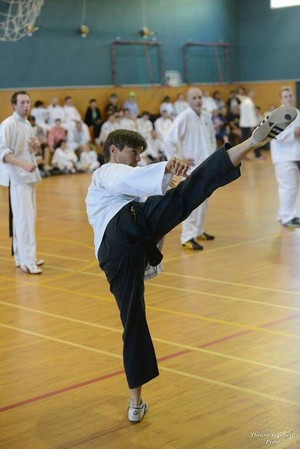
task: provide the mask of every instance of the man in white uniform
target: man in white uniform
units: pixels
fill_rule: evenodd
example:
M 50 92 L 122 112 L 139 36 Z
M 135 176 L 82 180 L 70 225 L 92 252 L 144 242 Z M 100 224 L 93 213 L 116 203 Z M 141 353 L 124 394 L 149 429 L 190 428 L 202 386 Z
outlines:
M 60 119 L 62 124 L 64 123 L 65 117 L 64 111 L 62 107 L 59 105 L 58 98 L 56 97 L 52 97 L 51 102 L 48 106 L 47 108 L 49 116 L 48 120 L 48 124 L 52 126 L 54 125 L 56 120 Z
M 169 159 L 174 156 L 178 156 L 184 159 L 189 166 L 189 174 L 195 169 L 209 156 L 216 150 L 217 145 L 215 135 L 215 131 L 210 114 L 202 109 L 202 93 L 200 89 L 196 88 L 190 88 L 187 94 L 188 108 L 177 116 L 174 121 L 171 129 L 165 141 L 165 150 L 166 154 Z M 214 236 L 205 233 L 204 228 L 207 211 L 208 203 L 206 200 L 196 209 L 191 214 L 182 224 L 181 243 L 185 248 L 193 250 L 202 250 L 203 246 L 198 243 L 197 239 L 204 240 L 213 240 Z
M 12 232 L 13 242 L 13 249 L 16 266 L 20 266 L 23 271 L 30 274 L 42 274 L 40 267 L 45 261 L 36 259 L 35 217 L 36 213 L 35 206 L 35 192 L 34 183 L 41 180 L 35 157 L 35 151 L 39 148 L 39 144 L 33 133 L 32 127 L 26 118 L 30 110 L 30 98 L 26 91 L 20 91 L 13 94 L 11 101 L 14 111 L 13 115 L 2 122 L 0 129 L 0 184 L 6 186 L 10 186 L 10 202 L 13 220 Z
M 128 420 L 135 422 L 141 421 L 149 408 L 142 398 L 142 386 L 159 375 L 154 348 L 147 323 L 144 296 L 144 280 L 147 274 L 146 269 L 150 264 L 154 269 L 158 267 L 163 257 L 157 246 L 161 239 L 184 219 L 209 196 L 218 188 L 231 182 L 240 176 L 239 164 L 245 155 L 253 149 L 271 140 L 270 133 L 278 124 L 283 130 L 296 116 L 296 110 L 288 106 L 275 111 L 267 122 L 256 129 L 250 139 L 232 148 L 223 146 L 209 157 L 176 187 L 165 192 L 173 174 L 184 177 L 188 169 L 187 163 L 174 157 L 166 162 L 160 162 L 141 167 L 137 166 L 140 160 L 140 155 L 146 148 L 146 140 L 135 131 L 119 130 L 110 133 L 104 144 L 104 159 L 106 163 L 94 172 L 86 199 L 88 217 L 94 231 L 95 252 L 100 266 L 105 273 L 119 308 L 124 331 L 123 336 L 123 358 L 125 371 L 130 392 L 130 404 L 128 410 Z
M 297 215 L 296 210 L 296 202 L 300 187 L 300 112 L 298 109 L 297 117 L 293 123 L 271 143 L 271 155 L 275 168 L 275 173 L 278 184 L 279 200 L 278 220 L 285 226 L 296 227 L 300 227 L 300 219 Z M 281 105 L 294 106 L 295 102 L 293 90 L 289 87 L 283 87 L 280 92 Z

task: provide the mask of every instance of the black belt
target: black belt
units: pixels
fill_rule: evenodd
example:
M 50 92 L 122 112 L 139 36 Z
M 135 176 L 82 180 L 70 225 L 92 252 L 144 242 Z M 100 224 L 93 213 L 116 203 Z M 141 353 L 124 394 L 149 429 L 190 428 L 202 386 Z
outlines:
M 11 189 L 9 184 L 8 191 L 8 195 L 9 213 L 9 237 L 13 238 L 13 215 L 11 203 Z M 12 238 L 11 249 L 11 254 L 13 257 L 14 253 L 13 244 L 13 240 Z
M 163 260 L 163 256 L 156 244 L 150 236 L 147 227 L 147 222 L 144 213 L 143 209 L 140 203 L 133 202 L 129 204 L 130 208 L 130 211 L 132 218 L 131 226 L 126 229 L 126 233 L 131 236 L 135 237 L 140 240 L 145 249 L 149 264 L 152 266 L 156 266 Z M 132 221 L 136 225 L 132 226 Z

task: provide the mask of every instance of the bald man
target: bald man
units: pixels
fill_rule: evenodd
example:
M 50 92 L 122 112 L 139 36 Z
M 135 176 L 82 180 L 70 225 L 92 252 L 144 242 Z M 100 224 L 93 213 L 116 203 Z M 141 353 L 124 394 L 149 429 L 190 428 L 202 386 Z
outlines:
M 187 94 L 187 100 L 189 107 L 177 116 L 165 141 L 165 149 L 168 160 L 175 156 L 181 158 L 189 165 L 189 174 L 195 169 L 208 157 L 216 150 L 217 146 L 215 135 L 215 130 L 209 113 L 202 109 L 202 93 L 200 89 L 196 88 L 190 88 Z M 207 200 L 194 210 L 191 214 L 182 224 L 181 243 L 184 248 L 196 251 L 203 250 L 203 246 L 198 241 L 213 240 L 214 236 L 207 234 L 204 229 L 207 212 L 208 203 Z

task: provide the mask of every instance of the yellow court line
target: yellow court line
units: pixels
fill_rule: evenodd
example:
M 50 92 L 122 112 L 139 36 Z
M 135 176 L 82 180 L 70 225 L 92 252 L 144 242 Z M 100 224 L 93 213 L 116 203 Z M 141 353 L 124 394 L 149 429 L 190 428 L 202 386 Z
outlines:
M 76 246 L 81 246 L 89 249 L 93 251 L 94 254 L 94 246 L 92 245 L 81 242 L 74 240 L 64 239 L 54 238 L 44 237 L 40 237 L 39 236 L 38 241 L 50 241 L 64 243 L 70 244 Z
M 43 256 L 48 256 L 64 260 L 68 260 L 82 262 L 84 263 L 93 261 L 90 259 L 82 259 L 74 257 L 58 255 L 58 254 L 49 253 L 41 251 L 39 251 L 39 254 Z M 10 262 L 13 261 L 12 257 L 0 257 L 1 260 L 10 261 Z M 0 244 L 0 248 L 4 249 L 8 249 L 8 247 L 2 246 Z M 47 266 L 49 266 L 48 264 L 47 262 Z
M 281 293 L 295 295 L 299 296 L 299 300 L 300 298 L 300 293 L 295 291 L 287 290 L 276 289 L 265 287 L 255 285 L 245 284 L 235 282 L 225 281 L 220 280 L 194 276 L 179 274 L 167 271 L 162 272 L 163 275 L 178 277 L 186 279 L 190 279 L 210 282 L 219 284 L 224 285 L 228 285 L 246 288 L 258 290 L 268 291 L 277 293 Z
M 232 296 L 224 295 L 213 293 L 211 293 L 204 291 L 189 289 L 178 287 L 174 287 L 167 285 L 163 284 L 159 284 L 151 281 L 152 282 L 146 285 L 160 288 L 179 291 L 186 293 L 190 293 L 208 296 L 223 299 L 234 300 L 232 301 L 243 302 L 253 304 L 259 304 L 264 306 L 268 306 L 290 310 L 296 311 L 300 311 L 300 307 L 294 307 L 274 304 L 266 302 L 254 300 L 250 300 L 242 298 Z
M 299 375 L 300 371 L 290 369 L 270 364 L 260 362 L 226 354 L 189 345 L 178 343 L 171 341 L 158 338 L 153 338 L 154 341 L 168 345 L 174 346 L 182 349 L 186 349 L 197 352 L 207 354 L 240 362 L 256 365 L 265 368 L 267 368 L 284 372 Z M 124 330 L 86 321 L 68 317 L 61 315 L 43 311 L 27 307 L 0 301 L 0 305 L 2 305 L 42 315 L 54 318 L 62 319 L 62 320 L 74 323 L 105 330 L 116 333 L 122 334 Z
M 300 339 L 300 336 L 272 330 L 266 329 L 259 327 L 251 326 L 239 323 L 231 322 L 202 316 L 184 312 L 176 311 L 170 309 L 166 309 L 153 306 L 147 304 L 147 309 L 174 315 L 178 316 L 191 318 L 212 323 L 222 324 L 233 327 L 238 328 L 246 329 L 268 334 L 282 336 L 290 338 Z M 111 298 L 102 296 L 89 293 L 81 292 L 76 291 L 63 288 L 56 287 L 45 284 L 37 284 L 30 282 L 25 283 L 30 286 L 37 285 L 46 289 L 68 293 L 74 296 L 75 295 L 83 297 L 112 302 L 116 302 Z M 0 276 L 0 279 L 15 280 L 15 279 Z
M 210 253 L 229 249 L 242 246 L 251 244 L 275 238 L 279 236 L 282 237 L 287 236 L 290 234 L 287 232 L 283 234 L 274 234 L 270 236 L 266 236 L 261 238 L 252 240 L 248 240 L 243 242 L 233 244 L 210 249 L 205 249 L 205 253 Z M 165 258 L 164 261 L 166 263 L 177 261 L 183 259 L 181 258 L 186 258 L 191 257 L 195 253 L 191 251 L 190 250 L 189 254 L 181 254 L 178 256 L 169 258 Z
M 43 334 L 23 329 L 13 326 L 0 323 L 0 326 L 6 328 L 10 330 L 12 330 L 25 333 L 26 334 L 44 339 L 58 343 L 67 344 L 67 345 L 93 352 L 112 357 L 120 359 L 122 359 L 121 355 L 114 354 L 110 352 L 90 347 L 90 346 L 83 345 L 76 343 L 71 342 L 66 340 L 48 336 Z
M 249 394 L 261 397 L 296 406 L 300 407 L 300 402 L 293 401 L 276 396 L 271 395 L 263 393 L 250 389 L 219 381 L 208 378 L 169 368 L 159 365 L 159 369 L 163 371 L 192 379 L 199 380 L 211 384 Z M 93 352 L 119 359 L 122 359 L 122 356 L 87 346 L 78 344 L 65 340 L 47 336 L 46 335 L 31 331 L 0 323 L 0 326 L 8 329 L 20 332 L 36 337 L 59 343 Z
M 14 285 L 12 285 L 8 287 L 0 288 L 1 293 L 3 291 L 12 290 L 16 288 L 16 286 Z
M 230 326 L 234 327 L 247 329 L 269 334 L 276 335 L 284 336 L 289 338 L 293 338 L 300 339 L 300 335 L 290 334 L 278 331 L 275 331 L 259 327 L 257 327 L 235 322 L 231 322 L 218 319 L 215 319 L 199 315 L 196 315 L 184 312 L 175 311 L 167 309 L 151 306 L 147 306 L 147 308 L 162 312 L 169 313 L 180 316 L 189 317 L 209 322 L 221 324 Z
M 97 263 L 96 261 L 92 261 L 94 262 L 90 263 L 83 267 L 77 270 L 75 270 L 66 274 L 64 274 L 52 277 L 47 280 L 49 282 L 55 281 L 68 278 L 68 277 L 83 273 L 84 271 L 85 270 L 97 265 Z M 41 286 L 43 286 L 45 285 L 43 281 L 42 283 L 38 284 Z
M 39 215 L 37 218 L 37 221 L 45 219 L 47 219 L 52 218 L 50 219 L 56 218 L 69 217 L 73 215 L 79 215 L 85 213 L 85 215 L 87 214 L 83 211 L 71 211 L 73 212 L 68 212 L 54 215 L 54 214 L 43 215 Z M 88 221 L 87 222 L 88 224 Z
M 265 393 L 260 392 L 250 389 L 242 387 L 215 380 L 200 376 L 191 374 L 177 370 L 160 366 L 159 366 L 161 370 L 163 370 L 170 373 L 175 374 L 189 378 L 202 381 L 215 385 L 236 390 L 245 393 L 277 401 L 300 407 L 300 402 L 294 401 Z

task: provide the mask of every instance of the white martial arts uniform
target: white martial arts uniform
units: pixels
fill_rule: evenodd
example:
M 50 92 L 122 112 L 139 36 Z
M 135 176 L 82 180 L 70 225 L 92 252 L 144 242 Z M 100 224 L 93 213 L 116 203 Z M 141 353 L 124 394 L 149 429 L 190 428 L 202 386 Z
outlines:
M 73 106 L 71 106 L 65 105 L 64 107 L 63 105 L 64 117 L 64 121 L 63 125 L 68 131 L 73 128 L 72 127 L 75 121 L 82 121 L 81 115 L 80 114 L 78 110 Z
M 190 168 L 190 172 L 198 166 L 217 149 L 217 145 L 215 135 L 215 130 L 209 113 L 202 111 L 200 116 L 190 107 L 176 117 L 174 121 L 171 129 L 165 141 L 165 150 L 168 160 L 175 155 L 184 159 L 194 159 L 194 166 Z M 191 215 L 183 222 L 181 238 L 182 245 L 191 239 L 195 239 L 204 232 L 204 226 L 208 205 L 207 200 L 193 211 Z
M 118 127 L 120 129 L 124 129 L 128 130 L 135 131 L 137 130 L 136 125 L 136 121 L 130 118 L 124 117 L 119 120 Z
M 10 186 L 10 195 L 13 218 L 13 244 L 15 260 L 17 264 L 24 265 L 36 264 L 36 249 L 35 226 L 36 211 L 34 182 L 40 181 L 41 177 L 38 169 L 32 172 L 28 172 L 22 168 L 15 165 L 3 162 L 5 156 L 11 154 L 17 158 L 31 163 L 36 164 L 35 156 L 33 151 L 29 146 L 29 141 L 34 135 L 31 125 L 28 120 L 24 119 L 14 112 L 12 116 L 3 121 L 0 127 L 0 185 L 6 186 Z
M 160 156 L 157 146 L 155 143 L 154 139 L 152 137 L 153 126 L 151 121 L 149 120 L 144 120 L 142 117 L 137 119 L 137 131 L 143 136 L 146 141 L 147 145 L 147 149 L 141 154 L 141 157 L 142 165 L 147 163 L 147 156 L 150 156 L 155 159 L 158 159 Z
M 173 123 L 171 119 L 167 118 L 159 117 L 161 118 L 156 119 L 154 123 L 154 126 L 157 133 L 157 137 L 163 142 L 165 141 L 165 139 L 169 133 Z
M 50 104 L 47 108 L 48 114 L 48 124 L 51 126 L 55 124 L 55 120 L 58 119 L 60 119 L 62 124 L 64 123 L 65 119 L 65 115 L 64 110 L 61 106 L 57 105 L 55 106 Z
M 285 224 L 297 216 L 296 207 L 297 194 L 299 193 L 300 181 L 299 167 L 300 163 L 300 139 L 295 137 L 295 128 L 300 126 L 300 111 L 298 110 L 297 116 L 294 122 L 287 127 L 276 139 L 271 141 L 271 152 L 272 162 L 274 163 L 276 179 L 278 183 L 279 201 L 278 220 Z
M 182 100 L 176 100 L 174 103 L 174 108 L 175 116 L 177 116 L 178 115 L 189 107 L 189 105 L 186 101 Z
M 164 113 L 163 112 L 163 111 L 167 111 L 169 115 L 169 117 L 174 117 L 175 113 L 173 104 L 170 102 L 162 102 L 160 106 L 160 114 Z
M 240 119 L 239 126 L 242 128 L 254 128 L 259 124 L 259 120 L 257 116 L 255 105 L 252 99 L 249 97 L 244 96 L 240 105 Z
M 41 106 L 42 107 L 36 107 L 31 110 L 30 115 L 32 115 L 35 119 L 36 124 L 42 128 L 45 133 L 47 133 L 48 130 L 49 132 L 50 127 L 48 123 L 48 117 L 49 119 L 48 111 L 47 109 Z
M 68 146 L 71 150 L 75 151 L 80 145 L 85 144 L 90 142 L 91 138 L 88 126 L 83 122 L 81 122 L 80 129 L 79 131 L 75 123 L 72 123 L 69 128 L 69 130 L 67 134 L 67 140 Z
M 143 167 L 132 167 L 123 164 L 109 163 L 103 165 L 95 171 L 92 177 L 92 182 L 88 190 L 86 200 L 88 219 L 94 231 L 94 241 L 96 258 L 107 226 L 111 219 L 127 204 L 133 201 L 141 202 L 145 201 L 147 196 L 165 194 L 167 188 L 172 179 L 172 174 L 165 174 L 165 169 L 167 162 L 154 163 Z M 148 265 L 145 272 L 145 279 L 149 279 L 160 273 L 163 269 L 162 263 L 154 267 Z
M 211 115 L 212 115 L 213 111 L 218 109 L 218 107 L 215 101 L 212 97 L 208 96 L 203 96 L 202 99 L 202 109 L 209 113 Z
M 52 160 L 52 165 L 62 171 L 66 171 L 75 172 L 77 168 L 77 165 L 78 159 L 74 151 L 69 148 L 64 148 L 64 149 L 59 147 L 55 151 Z
M 99 168 L 100 164 L 97 158 L 97 154 L 96 151 L 91 150 L 89 151 L 82 151 L 80 155 L 80 167 L 85 171 L 89 171 L 87 172 L 91 173 L 98 168 Z
M 101 128 L 100 134 L 98 139 L 96 139 L 96 143 L 103 145 L 103 144 L 107 137 L 109 133 L 118 129 L 119 129 L 117 122 L 111 123 L 113 122 L 107 121 L 105 122 L 104 122 Z

